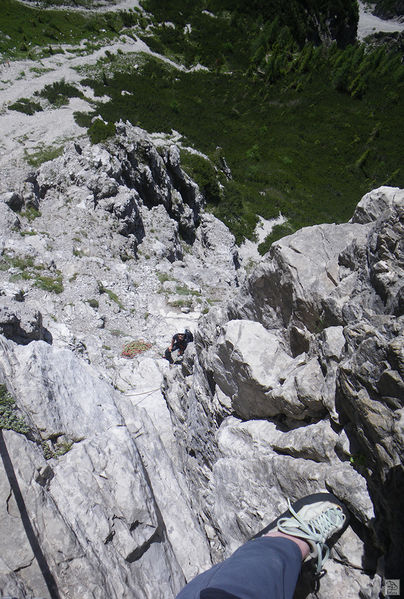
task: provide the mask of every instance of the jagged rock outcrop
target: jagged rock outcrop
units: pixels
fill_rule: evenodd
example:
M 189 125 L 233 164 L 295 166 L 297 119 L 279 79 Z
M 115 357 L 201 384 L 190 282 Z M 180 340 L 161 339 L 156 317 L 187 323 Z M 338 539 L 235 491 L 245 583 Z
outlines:
M 139 599 L 174 597 L 186 580 L 229 553 L 285 508 L 285 501 L 327 487 L 345 502 L 352 513 L 352 526 L 337 543 L 318 597 L 377 598 L 383 574 L 398 578 L 403 521 L 399 507 L 403 468 L 402 392 L 403 388 L 403 192 L 389 187 L 374 191 L 361 201 L 350 224 L 312 226 L 276 243 L 247 280 L 241 267 L 233 238 L 225 226 L 203 211 L 200 191 L 181 169 L 179 148 L 166 140 L 157 146 L 142 130 L 120 123 L 117 139 L 105 147 L 70 144 L 64 155 L 42 167 L 0 200 L 7 219 L 0 232 L 2 243 L 0 279 L 1 304 L 0 379 L 16 402 L 5 396 L 5 429 L 0 438 L 3 467 L 0 471 L 0 594 L 28 597 L 132 597 Z M 175 328 L 190 325 L 216 301 L 218 305 L 202 318 L 181 364 L 171 368 L 160 356 Z M 131 362 L 119 356 L 124 341 L 141 338 L 156 344 Z M 312 579 L 304 568 L 298 596 L 311 596 Z M 13 529 L 18 547 L 9 540 Z
M 352 531 L 341 539 L 334 555 L 343 555 L 343 565 L 333 564 L 330 578 L 319 596 L 339 598 L 343 584 L 343 597 L 377 597 L 380 581 L 377 575 L 368 579 L 367 571 L 398 578 L 403 564 L 399 546 L 403 536 L 403 522 L 400 505 L 403 486 L 403 322 L 402 294 L 404 257 L 404 191 L 382 187 L 364 197 L 349 224 L 312 226 L 276 242 L 233 301 L 203 319 L 196 337 L 196 352 L 189 355 L 182 372 L 170 372 L 166 384 L 166 394 L 193 493 L 214 531 L 219 531 L 220 544 L 212 532 L 212 551 L 226 555 L 284 507 L 284 496 L 293 498 L 325 487 L 345 501 L 354 517 Z M 300 586 L 303 597 L 307 587 Z
M 181 168 L 179 147 L 165 139 L 154 141 L 144 130 L 122 123 L 117 126 L 118 135 L 105 146 L 94 146 L 77 142 L 68 144 L 63 155 L 32 172 L 24 183 L 14 182 L 13 189 L 0 197 L 0 208 L 4 213 L 1 232 L 0 293 L 7 299 L 24 300 L 24 311 L 39 311 L 54 343 L 71 348 L 105 373 L 110 367 L 106 347 L 118 353 L 123 343 L 122 337 L 133 338 L 132 331 L 156 345 L 160 355 L 175 329 L 167 331 L 166 314 L 171 310 L 173 323 L 183 313 L 190 313 L 193 321 L 214 302 L 227 296 L 243 277 L 233 236 L 222 223 L 210 215 L 201 213 L 204 200 L 197 186 Z
M 178 151 L 167 141 L 158 149 L 143 130 L 121 125 L 118 139 L 108 147 L 69 144 L 63 156 L 43 166 L 0 198 L 0 207 L 4 214 L 1 231 L 0 282 L 0 383 L 6 386 L 15 404 L 0 386 L 1 457 L 0 594 L 24 597 L 173 597 L 185 581 L 210 564 L 209 544 L 197 513 L 193 511 L 166 405 L 160 390 L 163 373 L 170 366 L 160 357 L 176 327 L 191 326 L 209 301 L 227 296 L 237 284 L 238 259 L 233 237 L 215 217 L 200 214 L 203 199 L 196 185 L 181 170 Z M 142 338 L 155 343 L 146 355 L 129 362 L 120 356 L 124 341 Z M 185 302 L 190 321 L 185 320 L 180 302 Z

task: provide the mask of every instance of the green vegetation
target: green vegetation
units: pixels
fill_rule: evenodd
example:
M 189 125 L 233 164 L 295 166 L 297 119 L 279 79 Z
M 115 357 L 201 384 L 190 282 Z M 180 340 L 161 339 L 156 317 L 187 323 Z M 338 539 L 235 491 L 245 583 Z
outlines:
M 3 254 L 0 259 L 0 270 L 5 271 L 11 269 L 14 271 L 9 280 L 32 280 L 35 287 L 58 294 L 64 291 L 62 273 L 58 270 L 49 271 L 46 275 L 46 266 L 35 264 L 33 258 L 29 256 L 19 256 L 8 254 Z
M 90 12 L 86 14 L 79 11 L 43 10 L 44 2 L 41 8 L 27 6 L 15 0 L 2 0 L 0 15 L 0 54 L 5 57 L 13 58 L 26 57 L 35 58 L 39 55 L 49 55 L 62 51 L 59 44 L 76 44 L 85 39 L 94 41 L 102 39 L 107 40 L 116 37 L 123 29 L 135 26 L 139 23 L 144 25 L 143 20 L 136 11 L 103 13 Z M 47 1 L 46 6 L 66 5 L 68 2 Z M 83 0 L 77 1 L 83 3 Z
M 145 19 L 139 11 L 108 13 L 73 12 L 28 8 L 12 0 L 4 0 L 0 30 L 11 37 L 0 36 L 0 51 L 6 56 L 34 55 L 35 46 L 48 53 L 55 52 L 60 44 L 89 39 L 86 49 L 80 48 L 76 52 L 88 52 L 103 40 L 116 36 L 124 29 L 127 34 L 140 36 L 151 48 L 188 67 L 203 65 L 206 70 L 182 71 L 148 55 L 108 54 L 94 67 L 87 67 L 82 83 L 92 87 L 97 97 L 110 96 L 109 102 L 94 102 L 94 111 L 75 114 L 78 124 L 87 127 L 92 143 L 103 142 L 115 134 L 115 123 L 122 118 L 151 131 L 179 131 L 183 136 L 183 145 L 200 152 L 181 150 L 182 167 L 197 181 L 205 197 L 208 209 L 227 224 L 240 242 L 246 237 L 252 238 L 258 215 L 271 219 L 281 212 L 288 218 L 288 224 L 276 228 L 259 248 L 264 253 L 275 238 L 304 226 L 324 222 L 343 222 L 350 218 L 354 207 L 363 194 L 380 184 L 403 186 L 401 129 L 404 115 L 404 68 L 397 53 L 353 43 L 357 19 L 357 3 L 353 0 L 293 0 L 285 4 L 277 0 L 171 0 L 168 4 L 155 0 L 143 0 L 143 6 L 149 13 Z M 40 96 L 57 106 L 80 94 L 78 89 L 63 81 L 43 89 Z M 22 98 L 17 109 L 33 111 L 36 103 Z M 41 7 L 59 6 L 62 0 L 43 0 Z M 91 7 L 91 0 L 76 0 L 83 6 Z M 331 38 L 337 43 L 321 45 L 321 40 Z M 394 0 L 378 0 L 387 5 Z
M 66 454 L 72 448 L 74 443 L 71 441 L 63 441 L 55 445 L 48 440 L 43 440 L 41 443 L 41 447 L 43 452 L 44 458 L 47 460 L 54 458 L 60 457 Z
M 91 307 L 98 310 L 99 304 L 98 300 L 94 299 L 90 299 L 86 301 L 90 306 Z
M 34 102 L 27 98 L 20 98 L 19 100 L 8 106 L 9 110 L 19 111 L 28 115 L 32 115 L 36 112 L 42 111 L 43 110 L 42 106 L 38 103 Z
M 63 279 L 62 275 L 59 271 L 57 274 L 48 275 L 37 275 L 34 284 L 37 287 L 43 290 L 59 294 L 63 292 L 64 289 L 63 284 Z
M 387 181 L 393 185 L 404 185 L 404 173 L 400 171 L 402 156 L 402 142 L 400 132 L 403 119 L 403 85 L 398 83 L 391 90 L 391 71 L 368 77 L 365 91 L 361 98 L 336 89 L 331 80 L 333 76 L 327 56 L 338 67 L 336 56 L 351 53 L 350 47 L 343 51 L 332 46 L 316 64 L 317 50 L 313 53 L 315 67 L 306 63 L 307 73 L 284 72 L 273 82 L 262 80 L 259 74 L 212 72 L 180 72 L 155 59 L 145 60 L 141 68 L 122 70 L 110 75 L 107 88 L 96 70 L 82 82 L 93 87 L 96 95 L 109 94 L 110 102 L 99 103 L 93 113 L 78 116 L 79 124 L 88 124 L 95 113 L 111 123 L 123 118 L 150 131 L 180 131 L 188 144 L 205 153 L 211 162 L 182 151 L 185 169 L 198 180 L 206 194 L 209 209 L 229 226 L 239 243 L 245 237 L 252 237 L 258 214 L 266 218 L 277 217 L 280 211 L 288 218 L 292 229 L 323 222 L 343 222 L 350 218 L 354 207 L 363 194 Z M 224 175 L 221 158 L 229 165 L 233 179 L 229 181 Z M 177 102 L 179 110 L 173 110 L 173 99 Z M 132 95 L 122 95 L 121 90 L 128 90 Z
M 22 417 L 18 416 L 18 410 L 13 397 L 9 394 L 5 385 L 1 383 L 0 388 L 0 429 L 7 430 L 11 430 L 26 435 L 29 433 L 29 428 Z
M 157 272 L 156 275 L 160 283 L 162 284 L 167 281 L 173 280 L 171 276 L 166 273 L 161 272 Z
M 64 105 L 68 104 L 70 98 L 77 97 L 82 98 L 83 94 L 77 89 L 77 87 L 69 83 L 66 83 L 64 79 L 61 81 L 46 85 L 40 92 L 34 92 L 34 95 L 38 95 L 43 98 L 49 100 L 47 101 L 55 107 L 60 107 Z
M 30 222 L 41 216 L 41 212 L 38 209 L 31 205 L 27 206 L 26 206 L 25 210 L 21 212 L 20 211 L 20 216 L 25 218 Z
M 226 178 L 220 170 L 220 156 L 218 156 L 218 168 L 210 160 L 203 157 L 198 154 L 183 150 L 181 152 L 181 162 L 183 167 L 191 177 L 198 185 L 209 204 L 218 204 L 223 197 L 223 195 L 220 184 L 226 183 Z
M 96 119 L 88 128 L 88 133 L 90 140 L 93 144 L 99 143 L 115 135 L 116 131 L 115 124 L 113 123 L 106 123 L 100 119 Z
M 386 19 L 387 18 L 393 18 L 399 16 L 404 16 L 404 8 L 403 4 L 401 0 L 377 0 L 375 4 L 374 10 L 374 14 Z
M 240 67 L 240 56 L 245 55 L 244 48 L 245 40 L 253 39 L 260 28 L 276 18 L 281 28 L 288 29 L 296 42 L 302 47 L 309 40 L 318 44 L 329 35 L 342 46 L 354 42 L 358 17 L 358 8 L 355 0 L 340 0 L 336 2 L 329 0 L 291 0 L 285 3 L 278 0 L 201 0 L 173 0 L 168 3 L 163 3 L 159 0 L 144 0 L 141 5 L 152 14 L 159 23 L 154 32 L 154 49 L 159 52 L 164 48 L 169 48 L 174 54 L 183 56 L 186 65 L 190 60 L 195 64 L 197 57 L 205 65 L 219 67 L 227 61 Z M 174 23 L 175 29 L 165 26 L 166 21 Z M 215 17 L 202 12 L 203 8 L 214 13 Z M 191 28 L 186 28 L 187 24 L 191 24 Z
M 186 285 L 177 285 L 175 289 L 175 293 L 179 295 L 186 295 L 199 296 L 202 294 L 201 293 L 195 290 L 193 290 L 189 289 Z
M 0 429 L 9 430 L 22 434 L 32 440 L 37 436 L 26 423 L 23 417 L 18 415 L 18 408 L 12 396 L 7 390 L 6 385 L 0 383 Z M 59 457 L 67 453 L 73 447 L 73 442 L 64 440 L 59 443 L 52 443 L 48 440 L 40 440 L 36 439 L 36 443 L 41 447 L 44 456 L 47 460 L 52 458 Z
M 116 294 L 111 290 L 107 288 L 100 282 L 98 282 L 98 289 L 100 294 L 104 294 L 103 293 L 107 294 L 110 299 L 114 302 L 122 309 L 124 309 L 123 305 Z
M 258 250 L 261 255 L 263 255 L 268 252 L 270 247 L 272 243 L 280 239 L 285 236 L 292 234 L 294 231 L 292 227 L 291 227 L 289 223 L 283 223 L 285 224 L 275 225 L 271 233 L 266 237 L 264 241 L 258 245 Z
M 140 354 L 145 352 L 151 348 L 152 344 L 143 340 L 136 340 L 126 343 L 124 346 L 121 353 L 121 356 L 127 358 L 132 358 Z
M 43 146 L 38 148 L 34 151 L 30 153 L 26 150 L 24 151 L 25 159 L 27 163 L 36 168 L 45 162 L 52 160 L 62 155 L 64 147 L 63 145 L 52 145 L 50 146 Z
M 177 299 L 175 300 L 169 300 L 168 303 L 170 306 L 179 308 L 186 307 L 191 308 L 193 304 L 191 299 Z

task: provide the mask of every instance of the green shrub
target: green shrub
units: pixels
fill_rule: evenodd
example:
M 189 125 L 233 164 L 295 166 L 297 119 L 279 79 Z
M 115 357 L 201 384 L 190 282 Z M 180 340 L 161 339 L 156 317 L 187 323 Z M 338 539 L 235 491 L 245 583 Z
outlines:
M 39 93 L 40 96 L 46 99 L 53 105 L 56 107 L 59 107 L 68 104 L 70 98 L 77 97 L 83 97 L 82 93 L 73 85 L 69 83 L 66 83 L 64 79 L 61 81 L 46 85 Z
M 196 154 L 183 150 L 181 152 L 181 160 L 182 166 L 189 175 L 198 185 L 208 204 L 217 204 L 222 197 L 222 194 L 219 182 L 220 178 L 218 173 L 210 160 L 208 160 L 197 154 Z
M 88 133 L 91 143 L 96 144 L 102 142 L 116 134 L 116 128 L 114 123 L 104 123 L 101 119 L 97 119 L 89 126 Z
M 5 385 L 1 383 L 0 388 L 0 429 L 7 430 L 11 430 L 26 435 L 30 432 L 28 425 L 25 422 L 24 418 L 18 416 L 18 410 L 13 397 L 9 394 Z
M 18 111 L 28 115 L 32 115 L 36 112 L 42 111 L 43 109 L 41 105 L 26 98 L 22 98 L 7 107 L 10 110 Z
M 268 252 L 272 244 L 273 243 L 278 240 L 285 236 L 292 234 L 294 230 L 289 223 L 284 223 L 279 225 L 275 225 L 271 233 L 266 237 L 264 241 L 258 245 L 258 252 L 262 255 Z

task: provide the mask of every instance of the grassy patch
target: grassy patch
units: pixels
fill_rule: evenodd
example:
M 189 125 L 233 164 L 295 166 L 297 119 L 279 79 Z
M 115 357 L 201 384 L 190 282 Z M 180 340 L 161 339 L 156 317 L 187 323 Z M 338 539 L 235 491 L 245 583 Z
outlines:
M 98 284 L 99 293 L 102 294 L 107 294 L 110 299 L 114 302 L 122 309 L 124 309 L 123 305 L 116 294 L 111 290 L 107 288 L 100 282 Z
M 176 300 L 169 300 L 168 303 L 170 306 L 179 308 L 186 307 L 191 308 L 193 304 L 191 299 L 178 299 Z
M 24 152 L 25 159 L 27 163 L 36 168 L 45 162 L 55 159 L 63 154 L 64 146 L 62 145 L 55 146 L 54 144 L 50 146 L 45 146 L 41 147 L 30 153 L 26 149 Z
M 10 110 L 18 111 L 28 115 L 32 115 L 36 112 L 42 111 L 43 110 L 42 106 L 38 103 L 31 100 L 27 98 L 22 98 L 7 107 Z
M 48 275 L 37 275 L 34 282 L 35 286 L 45 291 L 53 292 L 58 294 L 63 292 L 64 288 L 63 283 L 63 278 L 61 273 L 56 274 Z
M 193 290 L 189 289 L 186 285 L 177 285 L 175 289 L 175 293 L 179 295 L 186 295 L 199 296 L 202 294 L 201 293 L 195 290 Z
M 55 293 L 60 293 L 64 291 L 62 274 L 59 270 L 54 270 L 46 272 L 46 266 L 35 264 L 33 258 L 29 256 L 20 256 L 3 254 L 0 260 L 0 270 L 6 271 L 13 268 L 14 272 L 9 279 L 15 281 L 20 279 L 33 281 L 33 285 L 43 290 Z
M 20 213 L 20 216 L 25 218 L 30 222 L 41 216 L 41 212 L 36 208 L 33 206 L 27 206 L 25 210 Z
M 1 383 L 0 388 L 0 429 L 7 430 L 11 430 L 26 435 L 29 433 L 29 428 L 22 417 L 18 416 L 18 410 L 13 397 L 9 394 L 5 385 Z
M 173 280 L 173 278 L 169 275 L 166 273 L 161 272 L 157 272 L 156 275 L 160 283 L 163 284 L 164 282 Z
M 43 452 L 44 458 L 47 460 L 63 456 L 70 451 L 74 444 L 74 441 L 64 441 L 55 444 L 48 440 L 43 440 L 41 443 L 41 447 Z

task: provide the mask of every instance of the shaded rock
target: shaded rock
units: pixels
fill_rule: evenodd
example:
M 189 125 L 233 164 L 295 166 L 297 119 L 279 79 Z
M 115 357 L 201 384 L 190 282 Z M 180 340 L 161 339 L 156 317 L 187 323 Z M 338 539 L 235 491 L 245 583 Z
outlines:
M 43 326 L 41 313 L 25 307 L 22 310 L 20 306 L 15 306 L 6 299 L 0 298 L 0 332 L 4 337 L 22 345 L 26 345 L 35 340 L 44 340 L 51 343 L 51 338 L 49 332 Z M 20 291 L 16 292 L 16 296 L 20 298 Z
M 8 205 L 10 209 L 14 211 L 19 211 L 23 207 L 24 201 L 20 194 L 15 191 L 4 193 L 0 195 L 0 202 L 3 202 Z

